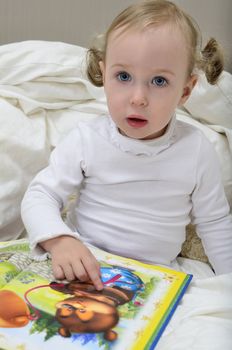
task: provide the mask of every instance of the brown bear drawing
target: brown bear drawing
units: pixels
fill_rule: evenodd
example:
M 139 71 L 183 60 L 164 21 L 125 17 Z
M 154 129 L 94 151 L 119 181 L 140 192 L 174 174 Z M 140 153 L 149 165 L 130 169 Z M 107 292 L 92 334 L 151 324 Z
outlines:
M 104 332 L 104 338 L 111 341 L 117 339 L 117 333 L 111 329 L 115 327 L 119 320 L 119 315 L 116 307 L 125 303 L 131 300 L 135 294 L 134 291 L 126 290 L 116 286 L 111 287 L 105 286 L 102 291 L 96 291 L 92 283 L 83 283 L 76 280 L 65 285 L 61 289 L 60 287 L 56 288 L 56 284 L 52 283 L 51 288 L 55 289 L 68 294 L 73 294 L 74 296 L 66 299 L 56 304 L 57 311 L 56 314 L 56 318 L 62 326 L 59 330 L 60 334 L 65 337 L 70 337 L 72 333 L 93 333 Z

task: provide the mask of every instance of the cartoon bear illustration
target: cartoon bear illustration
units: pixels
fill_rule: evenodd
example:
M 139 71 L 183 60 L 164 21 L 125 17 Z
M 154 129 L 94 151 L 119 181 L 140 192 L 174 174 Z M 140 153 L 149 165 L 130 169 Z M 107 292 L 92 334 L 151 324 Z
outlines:
M 103 291 L 97 291 L 91 282 L 81 282 L 77 280 L 67 283 L 59 283 L 53 282 L 48 285 L 39 285 L 28 290 L 22 298 L 14 292 L 9 290 L 0 290 L 0 327 L 13 328 L 24 327 L 32 320 L 36 320 L 41 316 L 38 309 L 29 302 L 27 297 L 29 293 L 41 288 L 50 288 L 70 296 L 56 304 L 56 313 L 55 317 L 61 325 L 59 329 L 59 334 L 64 337 L 70 337 L 72 333 L 97 333 L 102 332 L 106 340 L 112 341 L 117 339 L 117 334 L 113 329 L 117 324 L 119 320 L 119 315 L 117 307 L 133 300 L 138 290 L 143 289 L 144 287 L 142 280 L 131 271 L 120 267 L 101 267 L 101 273 L 104 286 Z M 30 314 L 29 304 L 33 311 L 34 309 L 34 314 Z
M 102 291 L 97 291 L 91 282 L 87 282 L 73 281 L 61 287 L 55 283 L 51 283 L 50 287 L 62 293 L 75 295 L 56 304 L 56 318 L 61 325 L 59 332 L 63 337 L 70 337 L 72 333 L 94 333 L 103 332 L 105 340 L 114 341 L 117 337 L 117 333 L 111 329 L 116 326 L 119 320 L 119 315 L 117 310 L 117 306 L 124 304 L 133 299 L 137 291 L 143 287 L 143 284 L 140 278 L 128 270 L 121 268 L 112 268 L 106 267 L 102 269 L 102 279 L 105 285 Z M 108 282 L 104 280 L 104 276 L 109 277 Z

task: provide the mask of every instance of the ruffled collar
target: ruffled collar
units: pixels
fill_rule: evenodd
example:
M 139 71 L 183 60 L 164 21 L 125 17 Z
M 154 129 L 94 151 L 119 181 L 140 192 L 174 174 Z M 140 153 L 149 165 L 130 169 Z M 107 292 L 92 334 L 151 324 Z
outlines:
M 173 142 L 174 136 L 174 132 L 176 121 L 176 116 L 174 115 L 169 123 L 164 135 L 155 139 L 151 140 L 139 140 L 130 138 L 121 134 L 120 133 L 116 125 L 111 118 L 109 118 L 110 134 L 111 142 L 123 151 L 134 155 L 141 156 L 145 156 L 143 155 L 150 156 L 155 155 L 168 148 Z

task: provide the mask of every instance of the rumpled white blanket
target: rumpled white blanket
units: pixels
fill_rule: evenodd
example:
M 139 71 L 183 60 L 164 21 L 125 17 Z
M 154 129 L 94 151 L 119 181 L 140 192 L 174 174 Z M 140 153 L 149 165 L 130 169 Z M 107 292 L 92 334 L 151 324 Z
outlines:
M 93 87 L 86 78 L 84 71 L 86 50 L 80 47 L 63 43 L 34 41 L 29 41 L 0 46 L 0 209 L 0 240 L 16 239 L 24 230 L 20 217 L 20 203 L 29 182 L 40 169 L 46 166 L 50 152 L 66 133 L 74 127 L 80 119 L 91 118 L 107 113 L 105 98 L 103 89 Z M 160 341 L 157 350 L 180 350 L 184 349 L 201 350 L 232 350 L 232 274 L 214 277 L 208 265 L 195 261 L 179 258 L 177 267 L 194 274 L 194 279 Z M 177 117 L 202 129 L 206 135 L 214 144 L 220 159 L 224 185 L 228 200 L 232 206 L 232 80 L 230 73 L 224 72 L 218 85 L 211 87 L 201 75 L 192 96 L 186 104 L 184 110 L 178 111 Z
M 106 112 L 103 89 L 96 88 L 90 84 L 84 75 L 85 57 L 86 49 L 80 47 L 62 43 L 33 41 L 29 41 L 0 46 L 0 171 L 0 234 L 1 240 L 5 240 L 18 238 L 24 229 L 20 216 L 20 204 L 24 193 L 30 181 L 40 169 L 46 166 L 51 150 L 66 133 L 76 126 L 77 122 L 81 119 L 93 117 Z
M 188 349 L 195 350 L 232 350 L 232 273 L 218 276 L 214 276 L 208 265 L 201 262 L 188 259 L 178 258 L 179 268 L 186 272 L 191 272 L 194 277 L 183 298 L 172 317 L 156 348 L 158 350 L 184 350 Z

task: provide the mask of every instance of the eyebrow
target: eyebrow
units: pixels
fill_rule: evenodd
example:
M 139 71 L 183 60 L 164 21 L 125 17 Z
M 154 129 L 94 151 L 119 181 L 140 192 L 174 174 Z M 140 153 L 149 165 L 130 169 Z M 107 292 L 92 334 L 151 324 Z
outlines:
M 167 69 L 157 68 L 159 69 L 151 69 L 151 71 L 155 71 L 157 72 L 153 74 L 158 74 L 165 73 L 175 76 L 177 75 L 173 72 Z M 113 68 L 120 67 L 124 69 L 129 69 L 130 67 L 130 66 L 126 64 L 122 64 L 118 63 L 119 64 L 114 64 L 110 67 Z
M 119 63 L 117 64 L 118 63 L 114 64 L 109 68 L 121 67 L 125 69 L 130 68 L 130 66 L 125 64 L 121 64 Z
M 177 75 L 173 72 L 167 69 L 159 69 L 157 70 L 158 72 L 167 73 L 171 75 L 175 76 Z

